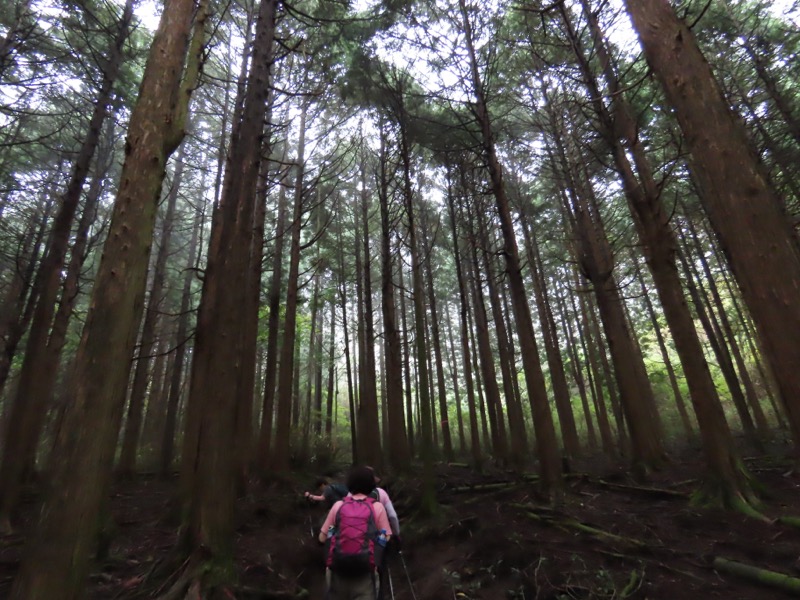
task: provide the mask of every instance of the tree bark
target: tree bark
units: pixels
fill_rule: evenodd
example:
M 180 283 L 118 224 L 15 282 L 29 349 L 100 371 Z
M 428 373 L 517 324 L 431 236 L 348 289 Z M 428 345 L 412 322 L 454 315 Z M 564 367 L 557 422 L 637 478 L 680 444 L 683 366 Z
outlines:
M 128 406 L 127 416 L 117 473 L 122 477 L 132 477 L 135 472 L 146 392 L 149 381 L 150 365 L 155 344 L 155 336 L 164 297 L 167 259 L 171 251 L 171 240 L 178 195 L 183 176 L 185 152 L 183 144 L 178 152 L 172 185 L 167 195 L 167 204 L 163 219 L 161 236 L 153 272 L 153 277 L 140 338 L 139 349 Z
M 781 211 L 781 204 L 750 148 L 743 124 L 734 116 L 688 26 L 680 20 L 667 0 L 624 0 L 638 35 L 647 60 L 663 87 L 677 118 L 692 156 L 693 171 L 702 191 L 704 205 L 763 341 L 765 352 L 773 368 L 792 431 L 796 458 L 800 459 L 800 373 L 795 367 L 800 361 L 800 307 L 796 301 L 800 287 L 800 256 L 795 236 Z
M 513 221 L 502 175 L 502 169 L 496 154 L 491 121 L 478 67 L 477 58 L 473 44 L 473 37 L 465 0 L 459 0 L 470 66 L 472 89 L 476 99 L 475 107 L 477 120 L 481 129 L 482 149 L 487 165 L 492 193 L 495 197 L 504 244 L 503 250 L 506 262 L 506 269 L 512 301 L 528 393 L 534 408 L 533 418 L 542 487 L 547 492 L 557 492 L 562 486 L 562 465 L 552 415 L 550 410 L 524 282 L 522 275 Z
M 266 354 L 264 369 L 264 383 L 262 416 L 256 454 L 256 469 L 262 477 L 267 475 L 270 457 L 273 428 L 278 360 L 278 342 L 280 334 L 280 312 L 286 226 L 286 215 L 287 209 L 285 180 L 289 169 L 284 169 L 280 178 L 278 197 L 277 217 L 275 228 L 271 278 L 267 294 L 267 308 L 268 312 Z M 285 149 L 281 160 L 285 162 Z
M 206 564 L 215 572 L 215 577 L 200 581 L 203 588 L 226 583 L 232 576 L 235 498 L 240 486 L 242 452 L 237 446 L 237 436 L 242 436 L 241 405 L 248 420 L 252 418 L 252 376 L 248 370 L 255 368 L 255 347 L 248 344 L 247 331 L 256 318 L 257 304 L 252 301 L 253 261 L 262 262 L 261 247 L 256 231 L 262 224 L 256 223 L 256 215 L 264 219 L 257 207 L 259 176 L 269 137 L 264 130 L 268 112 L 275 31 L 276 0 L 262 0 L 257 17 L 251 66 L 242 100 L 244 108 L 234 118 L 220 203 L 213 217 L 201 298 L 199 307 L 187 406 L 180 479 L 183 520 L 178 549 L 197 563 Z
M 459 292 L 459 313 L 461 340 L 462 365 L 467 396 L 470 438 L 470 452 L 474 466 L 480 470 L 482 459 L 475 396 L 475 387 L 473 382 L 471 348 L 469 341 L 469 307 L 467 291 L 467 285 L 463 271 L 463 262 L 461 256 L 460 242 L 455 210 L 455 198 L 450 185 L 448 185 L 447 203 L 452 237 L 452 242 Z
M 393 276 L 394 264 L 392 250 L 392 235 L 397 217 L 390 214 L 388 161 L 386 124 L 381 120 L 378 184 L 378 193 L 381 217 L 381 304 L 384 334 L 385 380 L 385 401 L 388 425 L 388 459 L 391 465 L 400 471 L 406 471 L 409 467 L 411 458 L 403 412 L 403 398 L 402 347 L 401 338 L 397 325 L 397 311 Z
M 17 505 L 22 480 L 35 461 L 36 451 L 51 397 L 48 391 L 48 378 L 40 376 L 49 366 L 50 354 L 47 347 L 65 260 L 69 249 L 72 226 L 94 155 L 101 138 L 104 121 L 107 115 L 114 85 L 122 62 L 123 46 L 128 38 L 133 12 L 133 0 L 128 0 L 117 25 L 117 30 L 108 52 L 108 57 L 87 132 L 76 157 L 71 175 L 53 223 L 47 249 L 36 276 L 40 291 L 31 321 L 17 388 L 11 409 L 9 425 L 3 451 L 3 460 L 0 466 L 0 523 L 6 522 Z
M 11 593 L 12 599 L 81 598 L 111 471 L 137 327 L 141 314 L 156 211 L 168 157 L 181 142 L 190 93 L 195 85 L 203 37 L 195 34 L 190 48 L 191 27 L 196 7 L 192 0 L 176 0 L 165 5 L 145 69 L 137 103 L 132 112 L 126 144 L 126 157 L 107 239 L 92 294 L 90 308 L 75 362 L 75 387 L 56 446 L 52 475 L 52 491 L 35 534 L 31 538 Z
M 275 445 L 271 459 L 271 466 L 275 471 L 283 472 L 289 469 L 290 436 L 292 420 L 292 382 L 294 367 L 294 351 L 296 332 L 300 246 L 302 224 L 304 192 L 305 148 L 307 105 L 303 102 L 299 119 L 297 157 L 295 163 L 294 201 L 293 214 L 290 228 L 289 267 L 284 309 L 283 336 L 279 359 L 278 385 L 276 397 L 277 401 L 275 441 Z

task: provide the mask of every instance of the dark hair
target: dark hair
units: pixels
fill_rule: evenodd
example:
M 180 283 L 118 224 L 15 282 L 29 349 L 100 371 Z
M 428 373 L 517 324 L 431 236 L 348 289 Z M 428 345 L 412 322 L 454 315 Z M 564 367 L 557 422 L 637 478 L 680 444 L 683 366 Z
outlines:
M 318 489 L 321 487 L 330 485 L 330 479 L 326 477 L 319 477 L 315 480 L 314 489 Z
M 356 466 L 351 469 L 347 476 L 347 486 L 352 494 L 361 494 L 368 495 L 375 487 L 375 482 L 373 473 L 368 467 L 360 466 Z

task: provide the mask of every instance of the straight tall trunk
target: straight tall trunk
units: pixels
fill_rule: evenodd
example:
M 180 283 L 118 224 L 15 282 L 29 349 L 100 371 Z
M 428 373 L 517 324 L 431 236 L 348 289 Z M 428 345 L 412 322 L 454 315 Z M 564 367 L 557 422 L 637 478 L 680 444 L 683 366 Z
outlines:
M 155 341 L 156 330 L 162 308 L 166 275 L 167 260 L 171 252 L 171 240 L 178 196 L 183 176 L 185 153 L 183 144 L 178 153 L 172 184 L 167 197 L 166 209 L 163 217 L 162 228 L 144 320 L 140 337 L 139 350 L 128 405 L 127 416 L 117 471 L 122 477 L 130 477 L 135 473 L 143 415 L 145 398 L 149 381 L 150 367 Z
M 237 445 L 237 438 L 243 437 L 242 412 L 248 420 L 252 418 L 252 373 L 256 361 L 254 345 L 248 343 L 248 328 L 253 326 L 258 307 L 252 298 L 254 261 L 262 261 L 260 241 L 256 241 L 263 213 L 257 209 L 258 187 L 263 156 L 268 156 L 269 133 L 263 128 L 268 112 L 275 23 L 276 0 L 262 0 L 258 10 L 251 64 L 243 97 L 243 109 L 234 119 L 219 206 L 213 216 L 197 324 L 186 414 L 186 424 L 181 461 L 180 482 L 183 520 L 179 548 L 200 570 L 190 583 L 205 590 L 228 584 L 232 574 L 229 570 L 233 560 L 234 508 L 237 492 L 241 490 L 243 452 Z M 216 582 L 202 576 L 203 568 L 217 569 Z
M 401 118 L 400 123 L 400 156 L 402 163 L 402 192 L 405 210 L 408 249 L 411 257 L 412 296 L 414 312 L 415 357 L 419 381 L 418 389 L 420 409 L 420 453 L 423 463 L 423 484 L 420 501 L 420 509 L 423 514 L 432 514 L 436 512 L 437 506 L 433 466 L 434 453 L 433 434 L 431 424 L 432 400 L 429 393 L 428 348 L 425 327 L 425 313 L 426 313 L 423 270 L 421 251 L 416 222 L 417 217 L 411 180 L 411 150 L 406 122 Z
M 458 454 L 463 456 L 466 451 L 466 444 L 465 433 L 462 410 L 461 397 L 458 374 L 458 364 L 456 359 L 455 346 L 453 337 L 449 306 L 446 306 L 445 315 L 446 315 L 445 322 L 447 334 L 447 347 L 445 355 L 452 381 L 454 397 L 455 411 L 457 420 L 458 442 Z
M 495 460 L 505 464 L 509 457 L 504 411 L 501 403 L 495 364 L 495 353 L 491 346 L 488 321 L 486 310 L 479 265 L 477 261 L 477 247 L 478 241 L 474 239 L 474 232 L 470 228 L 470 239 L 471 260 L 466 263 L 467 278 L 471 283 L 473 312 L 477 345 L 477 357 L 482 376 L 484 395 L 487 410 L 490 429 L 490 439 Z
M 303 199 L 307 105 L 302 103 L 299 121 L 297 155 L 295 163 L 294 202 L 293 214 L 290 228 L 289 267 L 284 309 L 283 336 L 279 359 L 278 385 L 276 396 L 277 403 L 275 441 L 274 453 L 271 457 L 271 465 L 274 470 L 285 471 L 289 469 L 290 438 L 292 419 L 292 382 L 294 365 L 299 277 L 300 241 L 303 213 Z
M 777 196 L 749 144 L 744 126 L 732 112 L 688 25 L 678 17 L 668 0 L 624 0 L 649 65 L 664 88 L 668 100 L 673 107 L 692 158 L 693 174 L 700 186 L 704 205 L 763 341 L 765 353 L 773 368 L 791 428 L 796 458 L 800 459 L 800 372 L 795 366 L 800 363 L 800 304 L 797 300 L 800 287 L 800 254 L 795 236 L 781 209 L 782 202 Z
M 440 328 L 440 316 L 438 312 L 436 294 L 434 287 L 433 272 L 433 266 L 431 262 L 431 253 L 429 250 L 426 262 L 426 278 L 431 317 L 430 322 L 431 343 L 433 347 L 433 359 L 436 376 L 436 386 L 440 417 L 439 421 L 441 430 L 443 447 L 445 459 L 451 462 L 454 458 L 447 403 Z
M 274 414 L 278 358 L 278 341 L 280 333 L 280 313 L 283 272 L 283 261 L 285 242 L 287 202 L 285 180 L 289 169 L 284 169 L 280 178 L 278 197 L 277 217 L 275 228 L 272 267 L 272 273 L 267 294 L 267 308 L 268 312 L 266 354 L 264 369 L 264 382 L 262 415 L 256 453 L 256 468 L 262 477 L 266 475 L 269 463 Z
M 41 290 L 36 273 L 49 222 L 49 216 L 54 202 L 50 199 L 40 212 L 33 218 L 20 246 L 12 279 L 7 288 L 0 311 L 0 392 L 5 387 L 18 346 L 22 339 L 33 315 Z M 11 412 L 6 407 L 5 412 Z
M 33 462 L 51 398 L 48 392 L 47 378 L 40 376 L 50 366 L 47 346 L 66 257 L 69 248 L 73 221 L 78 208 L 93 157 L 101 139 L 103 124 L 108 113 L 114 86 L 122 63 L 123 47 L 129 35 L 133 11 L 133 0 L 128 0 L 118 21 L 116 33 L 108 51 L 108 57 L 87 132 L 76 157 L 71 175 L 52 226 L 48 246 L 37 275 L 40 292 L 31 321 L 17 387 L 12 406 L 0 467 L 0 524 L 7 522 L 19 499 L 20 487 L 26 470 Z
M 340 275 L 339 290 L 339 296 L 342 309 L 343 335 L 345 361 L 348 396 L 348 403 L 350 418 L 351 450 L 351 458 L 354 463 L 358 454 L 357 435 L 355 403 L 355 397 L 353 387 L 349 333 L 350 328 L 348 323 L 347 308 L 347 299 L 345 279 L 344 247 L 342 242 L 341 233 L 340 231 L 338 237 Z
M 595 104 L 618 169 L 653 279 L 683 367 L 698 423 L 709 468 L 705 483 L 710 493 L 727 505 L 736 503 L 750 495 L 747 482 L 741 471 L 742 466 L 733 448 L 733 441 L 683 292 L 675 257 L 677 241 L 661 201 L 661 192 L 653 177 L 653 171 L 645 152 L 629 107 L 617 79 L 598 24 L 587 0 L 582 0 L 585 15 L 592 29 L 595 50 L 600 58 L 608 90 L 613 94 L 613 117 L 602 103 L 596 82 L 575 36 L 576 53 L 581 58 L 589 90 L 595 97 Z M 624 139 L 635 164 L 636 175 L 620 140 Z
M 558 339 L 558 333 L 547 293 L 547 283 L 544 274 L 544 268 L 535 235 L 525 214 L 521 222 L 529 268 L 532 276 L 532 284 L 543 337 L 555 403 L 558 416 L 565 457 L 574 458 L 580 454 L 580 445 L 566 379 L 564 366 Z M 587 425 L 590 441 L 593 445 L 594 432 L 590 416 L 587 414 Z
M 383 340 L 385 367 L 384 374 L 386 382 L 384 402 L 386 407 L 388 427 L 388 461 L 392 466 L 401 471 L 408 470 L 410 463 L 410 453 L 403 411 L 403 402 L 402 343 L 397 324 L 397 311 L 393 276 L 394 266 L 392 248 L 393 218 L 390 214 L 389 195 L 389 177 L 387 171 L 387 154 L 385 125 L 382 121 L 381 126 L 379 171 L 377 192 L 379 197 L 381 220 L 381 305 L 384 335 Z
M 504 243 L 503 250 L 506 262 L 506 269 L 514 313 L 528 394 L 534 410 L 533 418 L 542 487 L 547 492 L 560 490 L 562 483 L 562 464 L 552 416 L 550 410 L 526 291 L 522 274 L 513 221 L 504 183 L 501 166 L 496 154 L 493 131 L 484 88 L 478 69 L 478 62 L 473 43 L 473 36 L 465 1 L 459 0 L 470 67 L 472 90 L 476 99 L 475 108 L 478 124 L 481 128 L 482 152 L 487 163 L 491 189 L 495 198 Z
M 372 269 L 372 258 L 370 250 L 369 219 L 370 198 L 367 187 L 365 158 L 362 156 L 361 173 L 361 192 L 360 196 L 361 220 L 363 229 L 362 246 L 357 252 L 363 252 L 363 315 L 359 322 L 364 325 L 363 334 L 364 346 L 363 360 L 360 364 L 361 382 L 360 386 L 359 421 L 359 438 L 362 442 L 359 457 L 366 464 L 381 467 L 384 460 L 381 446 L 378 408 L 375 351 L 375 338 L 373 314 Z
M 30 538 L 10 598 L 31 600 L 82 597 L 96 536 L 113 465 L 114 452 L 122 415 L 129 368 L 144 299 L 147 270 L 155 220 L 167 159 L 182 140 L 190 93 L 194 88 L 202 49 L 204 12 L 197 13 L 193 0 L 176 0 L 166 4 L 150 51 L 138 97 L 129 124 L 125 160 L 110 225 L 74 367 L 74 389 L 56 445 L 52 471 L 52 488 L 36 531 Z M 191 36 L 192 21 L 200 24 Z
M 197 261 L 200 232 L 203 222 L 203 213 L 198 209 L 194 216 L 183 279 L 178 321 L 175 336 L 175 354 L 169 379 L 169 389 L 158 456 L 159 471 L 162 476 L 167 476 L 171 471 L 173 465 L 175 441 L 178 421 L 179 407 L 181 400 L 184 380 L 187 351 L 190 325 L 189 321 L 190 315 L 192 292 L 192 283 L 195 277 L 194 267 Z
M 614 371 L 631 436 L 634 470 L 640 476 L 660 465 L 664 458 L 662 439 L 655 416 L 655 403 L 651 387 L 646 375 L 643 359 L 636 346 L 630 329 L 614 274 L 613 256 L 591 183 L 579 169 L 580 159 L 574 144 L 569 146 L 560 131 L 550 106 L 550 114 L 556 148 L 561 170 L 561 176 L 568 184 L 568 192 L 560 181 L 561 195 L 569 225 L 575 238 L 575 251 L 582 271 L 591 282 L 614 365 Z
M 451 190 L 448 185 L 447 201 L 451 232 L 453 238 L 452 242 L 459 292 L 459 314 L 462 362 L 467 399 L 470 436 L 470 452 L 474 466 L 480 468 L 482 461 L 475 396 L 475 389 L 472 372 L 471 346 L 469 340 L 469 307 L 466 281 L 461 256 L 460 242 L 455 210 L 455 199 Z
M 525 422 L 519 397 L 514 386 L 515 374 L 512 368 L 514 364 L 513 342 L 506 327 L 506 320 L 497 287 L 494 263 L 487 250 L 491 245 L 483 220 L 479 215 L 478 219 L 479 237 L 482 241 L 482 250 L 480 254 L 481 267 L 486 276 L 487 292 L 492 313 L 492 321 L 495 327 L 499 361 L 502 375 L 503 389 L 508 414 L 510 446 L 510 459 L 517 468 L 523 467 L 528 461 L 529 450 Z M 499 423 L 504 424 L 501 409 L 499 413 Z
M 412 383 L 411 372 L 411 333 L 407 323 L 406 297 L 402 262 L 397 266 L 398 274 L 398 286 L 401 291 L 399 295 L 399 305 L 401 317 L 404 379 L 405 384 L 403 388 L 405 395 L 405 416 L 409 447 L 412 457 L 415 453 L 415 433 L 417 430 L 414 424 L 414 413 L 412 399 L 412 391 L 414 387 Z
M 328 358 L 328 377 L 326 403 L 324 433 L 326 439 L 333 449 L 334 440 L 332 439 L 333 425 L 333 408 L 336 398 L 334 394 L 335 386 L 336 364 L 336 357 L 335 353 L 337 336 L 336 321 L 336 303 L 331 300 L 330 329 L 329 347 Z

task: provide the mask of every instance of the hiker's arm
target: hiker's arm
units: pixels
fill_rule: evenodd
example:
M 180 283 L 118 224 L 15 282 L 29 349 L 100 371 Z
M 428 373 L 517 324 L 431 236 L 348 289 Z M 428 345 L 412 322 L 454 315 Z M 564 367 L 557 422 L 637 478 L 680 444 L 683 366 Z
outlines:
M 327 540 L 327 533 L 329 528 L 335 524 L 335 518 L 341 504 L 339 501 L 331 509 L 328 513 L 325 520 L 322 525 L 318 537 L 319 543 L 325 543 Z
M 390 498 L 384 490 L 382 494 L 379 493 L 380 501 L 384 506 L 391 528 L 392 535 L 400 535 L 400 528 L 398 516 Z
M 381 503 L 377 503 L 373 505 L 374 507 L 374 511 L 376 526 L 379 531 L 382 530 L 386 531 L 387 540 L 391 539 L 392 533 L 390 524 L 384 507 Z
M 325 499 L 324 496 L 311 494 L 310 492 L 305 492 L 304 497 L 308 500 L 317 502 L 321 502 Z

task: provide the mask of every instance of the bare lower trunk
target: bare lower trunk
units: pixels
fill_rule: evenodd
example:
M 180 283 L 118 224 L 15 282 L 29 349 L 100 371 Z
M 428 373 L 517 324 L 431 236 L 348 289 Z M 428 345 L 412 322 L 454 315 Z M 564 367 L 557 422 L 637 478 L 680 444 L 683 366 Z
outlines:
M 765 352 L 773 368 L 790 423 L 796 454 L 800 457 L 800 372 L 795 366 L 800 363 L 800 305 L 797 301 L 800 290 L 800 256 L 794 235 L 781 210 L 781 202 L 770 185 L 749 145 L 744 127 L 732 113 L 688 26 L 679 19 L 667 0 L 624 0 L 648 61 L 663 86 L 679 122 L 692 157 L 693 171 L 700 185 L 703 201 L 763 342 Z
M 156 209 L 168 158 L 182 138 L 189 94 L 196 77 L 190 73 L 201 49 L 197 46 L 190 51 L 190 30 L 195 11 L 194 1 L 176 0 L 165 6 L 146 67 L 138 101 L 132 113 L 126 145 L 126 157 L 107 239 L 92 294 L 91 306 L 78 350 L 75 366 L 75 389 L 56 445 L 52 473 L 53 486 L 36 533 L 32 536 L 10 596 L 15 599 L 81 598 L 111 473 L 136 331 L 141 315 Z M 190 58 L 185 72 L 187 52 Z

